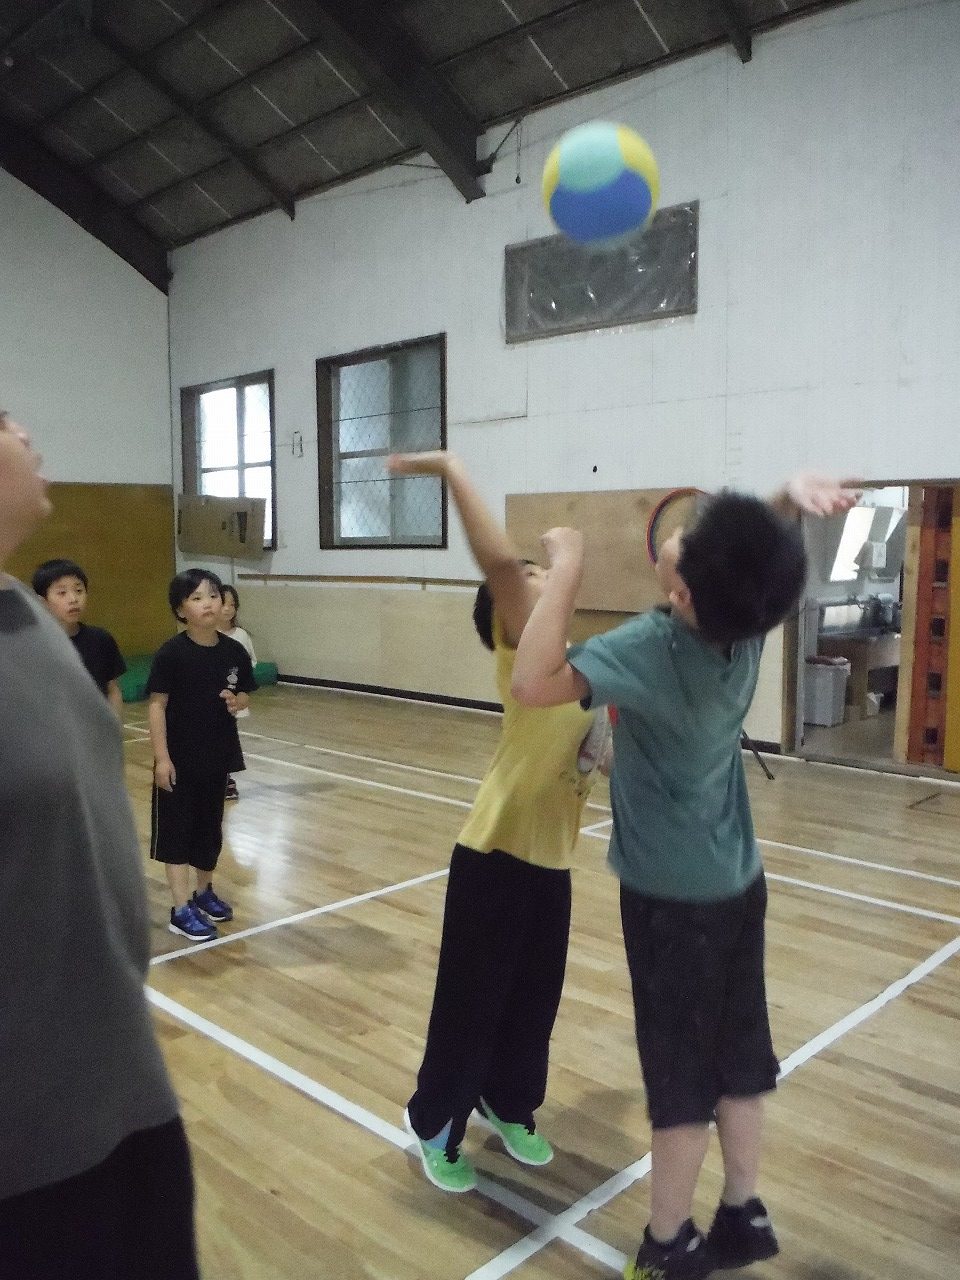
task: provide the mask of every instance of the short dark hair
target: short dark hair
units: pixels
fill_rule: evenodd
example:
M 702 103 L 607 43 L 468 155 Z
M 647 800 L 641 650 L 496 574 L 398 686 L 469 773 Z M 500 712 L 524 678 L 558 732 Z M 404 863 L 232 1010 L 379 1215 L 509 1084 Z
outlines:
M 228 595 L 231 595 L 235 611 L 233 623 L 236 627 L 240 606 L 239 595 L 235 587 L 231 584 L 223 583 L 221 593 L 224 598 Z
M 76 577 L 81 581 L 85 589 L 89 587 L 86 573 L 76 562 L 66 559 L 51 559 L 40 564 L 34 572 L 31 581 L 32 587 L 37 595 L 45 598 L 49 590 L 56 581 L 64 577 Z
M 493 600 L 487 582 L 483 581 L 477 591 L 473 607 L 472 615 L 475 628 L 482 642 L 488 650 L 495 651 L 495 645 L 493 635 Z M 537 565 L 536 561 L 522 559 L 518 562 L 522 565 Z
M 171 608 L 178 621 L 182 621 L 178 612 L 181 605 L 201 586 L 204 581 L 209 581 L 222 598 L 223 592 L 223 585 L 219 577 L 211 571 L 199 568 L 192 568 L 175 575 L 170 584 L 168 594 L 168 600 Z
M 789 521 L 766 502 L 753 496 L 725 489 L 705 502 L 693 526 L 682 535 L 677 570 L 689 589 L 700 632 L 709 642 L 725 644 L 764 634 L 778 625 L 793 609 L 806 583 L 807 559 L 800 523 Z
M 493 601 L 486 580 L 479 585 L 473 607 L 472 615 L 475 628 L 484 646 L 493 652 L 495 648 L 492 626 L 493 618 Z

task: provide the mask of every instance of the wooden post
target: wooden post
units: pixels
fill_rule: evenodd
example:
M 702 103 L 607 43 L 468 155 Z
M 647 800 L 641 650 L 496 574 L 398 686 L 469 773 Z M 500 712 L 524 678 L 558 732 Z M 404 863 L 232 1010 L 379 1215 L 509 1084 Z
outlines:
M 907 763 L 912 696 L 920 551 L 920 537 L 923 509 L 923 485 L 912 485 L 909 489 L 904 559 L 901 640 L 901 655 L 898 678 L 893 757 L 900 763 Z
M 949 641 L 949 587 L 952 541 L 953 487 L 931 485 L 925 487 L 920 537 L 913 673 L 907 756 L 909 761 L 942 766 L 944 758 L 944 734 L 946 719 L 947 648 Z
M 960 773 L 960 485 L 953 492 L 953 510 L 951 526 L 951 552 L 948 593 L 949 616 L 945 689 L 944 768 Z

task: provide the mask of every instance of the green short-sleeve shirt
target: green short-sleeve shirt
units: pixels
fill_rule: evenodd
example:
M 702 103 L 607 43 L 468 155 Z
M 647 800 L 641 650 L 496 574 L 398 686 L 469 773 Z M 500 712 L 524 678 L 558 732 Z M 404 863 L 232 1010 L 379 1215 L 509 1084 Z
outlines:
M 734 644 L 727 656 L 668 611 L 653 610 L 569 650 L 569 661 L 588 681 L 591 693 L 584 705 L 608 704 L 617 708 L 611 788 L 613 827 L 608 859 L 624 885 L 649 896 L 688 901 L 718 901 L 742 893 L 758 875 L 761 865 L 753 828 L 740 747 L 743 722 L 755 692 L 763 640 L 759 637 Z

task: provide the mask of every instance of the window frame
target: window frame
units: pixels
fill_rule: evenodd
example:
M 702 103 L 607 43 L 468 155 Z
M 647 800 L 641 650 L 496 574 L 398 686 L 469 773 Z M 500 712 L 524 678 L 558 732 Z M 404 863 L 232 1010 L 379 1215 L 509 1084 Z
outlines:
M 586 270 L 592 262 L 603 258 L 607 251 L 576 244 L 561 233 L 505 245 L 503 295 L 505 342 L 508 347 L 570 335 L 614 328 L 620 329 L 693 314 L 699 311 L 699 259 L 700 201 L 693 199 L 662 207 L 657 211 L 650 230 L 627 237 L 622 246 L 609 250 L 612 256 L 624 249 L 639 253 L 643 245 L 650 243 L 651 233 L 667 235 L 675 225 L 680 229 L 674 234 L 688 239 L 686 263 L 690 264 L 689 292 L 686 299 L 644 310 L 604 315 L 594 315 L 552 323 L 547 327 L 525 327 L 522 315 L 518 321 L 515 315 L 514 297 L 518 294 L 527 295 L 533 278 L 541 277 L 547 255 L 554 256 L 552 270 L 567 273 L 580 267 Z
M 435 543 L 386 541 L 378 538 L 353 538 L 337 541 L 336 519 L 335 472 L 337 461 L 343 458 L 388 456 L 391 450 L 368 450 L 340 453 L 334 442 L 333 398 L 334 372 L 346 367 L 382 360 L 404 350 L 434 344 L 438 347 L 440 364 L 440 449 L 447 449 L 447 334 L 440 332 L 398 342 L 369 347 L 344 354 L 318 358 L 316 362 L 318 472 L 319 536 L 321 549 L 330 551 L 371 550 L 407 550 L 436 551 L 448 549 L 448 507 L 446 482 L 441 479 L 441 540 Z
M 230 388 L 239 393 L 248 385 L 267 384 L 270 428 L 270 459 L 272 527 L 270 540 L 264 540 L 263 551 L 275 551 L 278 545 L 277 477 L 277 459 L 274 369 L 256 372 L 180 388 L 182 436 L 183 492 L 201 496 L 199 483 L 204 470 L 200 465 L 200 444 L 197 426 L 199 401 L 201 394 Z M 238 393 L 237 442 L 237 472 L 240 477 L 244 469 L 243 452 L 244 396 Z M 235 468 L 208 468 L 205 470 L 232 470 Z M 257 462 L 251 466 L 265 465 Z

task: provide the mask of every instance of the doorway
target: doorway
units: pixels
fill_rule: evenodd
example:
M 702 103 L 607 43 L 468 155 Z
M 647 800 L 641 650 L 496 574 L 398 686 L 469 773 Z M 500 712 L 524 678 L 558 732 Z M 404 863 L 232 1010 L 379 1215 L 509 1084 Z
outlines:
M 889 768 L 896 759 L 896 730 L 903 641 L 904 584 L 911 487 L 904 483 L 867 487 L 859 504 L 844 514 L 827 520 L 804 518 L 804 532 L 811 568 L 798 628 L 796 748 L 806 758 Z
M 794 750 L 804 758 L 900 772 L 950 777 L 960 773 L 960 481 L 936 480 L 868 485 L 858 506 L 832 520 L 804 520 L 810 563 L 807 591 L 796 629 L 795 679 L 788 688 Z

